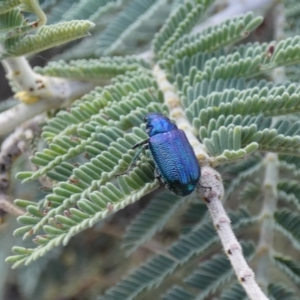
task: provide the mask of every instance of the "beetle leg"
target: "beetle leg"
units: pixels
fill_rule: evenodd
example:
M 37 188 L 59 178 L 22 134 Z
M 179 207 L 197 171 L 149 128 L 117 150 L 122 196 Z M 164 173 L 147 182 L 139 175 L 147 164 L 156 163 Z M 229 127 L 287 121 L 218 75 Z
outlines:
M 132 160 L 132 161 L 126 171 L 117 175 L 118 176 L 127 174 L 134 166 L 140 155 L 144 149 L 148 146 L 145 141 L 143 141 L 133 146 L 133 149 L 141 145 L 142 145 L 135 154 Z M 147 142 L 149 141 L 147 140 L 146 140 Z
M 157 170 L 156 168 L 154 172 L 155 180 L 156 178 L 159 182 L 159 188 L 165 187 L 165 184 L 161 176 L 157 171 Z
M 135 149 L 139 147 L 140 146 L 144 146 L 141 148 L 147 147 L 149 142 L 149 139 L 145 139 L 147 140 L 144 140 L 136 144 L 131 148 L 134 149 Z

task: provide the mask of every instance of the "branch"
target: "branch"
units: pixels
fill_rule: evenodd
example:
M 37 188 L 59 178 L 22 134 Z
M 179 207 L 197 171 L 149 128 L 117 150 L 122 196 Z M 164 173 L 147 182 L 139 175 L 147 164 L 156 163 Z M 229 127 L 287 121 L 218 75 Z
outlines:
M 0 198 L 3 193 L 5 199 L 6 198 L 7 190 L 8 189 L 11 177 L 10 170 L 11 172 L 11 166 L 13 162 L 18 156 L 22 155 L 28 156 L 30 155 L 27 150 L 26 140 L 32 140 L 33 137 L 40 136 L 41 132 L 40 124 L 43 120 L 43 116 L 37 116 L 24 123 L 23 122 L 22 126 L 17 127 L 13 133 L 6 137 L 1 146 L 0 159 Z
M 226 213 L 221 201 L 223 199 L 224 189 L 220 174 L 209 166 L 202 168 L 201 185 L 212 189 L 204 188 L 200 186 L 198 192 L 201 197 L 203 197 L 206 203 L 212 219 L 221 241 L 224 250 L 229 259 L 239 281 L 242 286 L 251 300 L 266 300 L 268 299 L 256 282 L 254 273 L 247 263 L 242 252 L 242 248 L 235 235 L 230 224 L 230 220 Z
M 2 63 L 7 73 L 7 76 L 21 92 L 17 93 L 15 96 L 24 102 L 0 114 L 0 135 L 3 135 L 9 132 L 25 121 L 30 119 L 35 116 L 46 111 L 63 107 L 67 105 L 73 100 L 83 95 L 96 86 L 96 84 L 81 81 L 77 81 L 54 77 L 44 76 L 38 74 L 34 72 L 25 57 L 17 57 L 13 58 L 8 58 L 2 61 Z
M 256 272 L 258 280 L 266 290 L 269 284 L 271 259 L 270 258 L 270 254 L 273 244 L 274 233 L 275 227 L 273 215 L 277 208 L 278 196 L 277 187 L 279 175 L 279 164 L 278 155 L 274 153 L 267 153 L 264 161 L 265 169 L 263 189 L 264 193 L 263 205 L 260 214 L 262 220 L 258 248 L 258 252 L 260 255 L 257 265 L 257 272 Z M 285 22 L 284 13 L 284 5 L 279 3 L 275 9 L 275 17 L 274 26 L 275 26 L 274 35 L 277 42 L 284 38 L 284 26 Z M 273 70 L 272 76 L 275 83 L 281 83 L 287 81 L 285 73 L 284 67 L 280 67 Z M 272 121 L 273 125 L 278 119 L 278 117 L 274 117 Z
M 213 221 L 218 232 L 222 244 L 240 282 L 251 300 L 268 300 L 256 282 L 254 274 L 250 267 L 248 265 L 243 255 L 241 246 L 237 240 L 230 225 L 230 220 L 225 211 L 221 201 L 224 195 L 224 188 L 220 174 L 209 166 L 210 160 L 204 145 L 197 139 L 193 131 L 193 128 L 186 118 L 180 102 L 180 98 L 176 93 L 173 85 L 167 81 L 165 72 L 156 64 L 153 69 L 153 76 L 156 78 L 159 88 L 164 94 L 164 101 L 169 109 L 171 118 L 174 118 L 178 127 L 184 130 L 190 143 L 191 144 L 202 167 L 201 184 L 205 187 L 211 187 L 211 189 L 203 188 L 199 187 L 199 195 L 205 199 Z
M 36 29 L 37 28 L 40 27 L 46 24 L 47 19 L 45 14 L 41 8 L 39 3 L 37 1 L 33 0 L 28 0 L 30 1 L 23 1 L 23 7 L 22 7 L 24 10 L 25 11 L 31 12 L 37 15 L 38 19 L 38 20 L 32 23 Z
M 180 129 L 184 130 L 185 133 L 190 143 L 193 148 L 197 158 L 201 165 L 205 165 L 209 164 L 210 160 L 209 156 L 207 153 L 206 147 L 197 139 L 194 133 L 193 128 L 186 118 L 183 110 L 181 106 L 180 98 L 176 93 L 173 85 L 167 80 L 165 71 L 161 69 L 158 65 L 155 65 L 153 69 L 153 75 L 156 80 L 160 90 L 163 91 L 165 104 L 169 107 L 170 117 L 177 121 L 176 123 Z
M 278 159 L 278 155 L 273 153 L 267 153 L 265 160 L 265 172 L 263 189 L 264 191 L 264 197 L 263 206 L 260 214 L 262 221 L 258 249 L 259 257 L 257 265 L 257 274 L 258 280 L 264 287 L 266 290 L 269 283 L 270 271 L 270 252 L 272 248 L 273 243 L 274 231 L 274 224 L 273 215 L 276 210 L 278 197 L 277 191 L 277 187 L 279 172 L 278 170 L 279 166 Z
M 1 146 L 0 159 L 0 209 L 12 215 L 17 216 L 23 215 L 25 212 L 10 202 L 7 195 L 7 191 L 9 187 L 10 180 L 11 174 L 10 175 L 11 166 L 14 160 L 24 152 L 25 144 L 24 139 L 26 135 L 29 139 L 35 136 L 36 131 L 40 131 L 38 124 L 41 122 L 40 118 L 31 120 L 22 126 L 16 129 L 13 134 L 9 135 L 3 142 Z
M 11 215 L 16 216 L 20 216 L 26 213 L 24 211 L 16 206 L 4 197 L 4 195 L 0 195 L 0 209 Z

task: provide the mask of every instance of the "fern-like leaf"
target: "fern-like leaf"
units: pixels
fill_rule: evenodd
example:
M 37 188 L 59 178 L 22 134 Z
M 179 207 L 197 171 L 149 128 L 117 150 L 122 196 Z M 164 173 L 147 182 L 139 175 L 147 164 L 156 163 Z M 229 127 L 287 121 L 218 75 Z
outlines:
M 195 296 L 181 286 L 175 286 L 167 292 L 162 298 L 164 300 L 174 300 L 172 299 L 181 300 L 195 300 Z
M 247 300 L 249 299 L 246 294 L 242 286 L 238 283 L 235 283 L 231 288 L 224 291 L 221 295 L 221 300 Z
M 280 199 L 284 200 L 288 202 L 291 202 L 296 205 L 296 207 L 300 208 L 300 193 L 299 182 L 295 180 L 286 180 L 284 181 L 280 181 L 277 186 L 277 188 L 279 192 Z
M 278 229 L 285 235 L 289 238 L 295 247 L 299 249 L 300 247 L 300 234 L 298 229 L 300 225 L 300 216 L 297 212 L 293 212 L 286 209 L 284 209 L 275 212 L 274 217 L 277 224 Z
M 199 20 L 207 8 L 213 1 L 211 0 L 186 0 L 182 5 L 178 6 L 174 12 L 168 19 L 165 24 L 160 31 L 155 37 L 153 43 L 153 47 L 154 51 L 158 57 L 162 58 L 167 50 L 181 37 L 186 33 L 190 31 L 192 28 Z
M 261 169 L 263 165 L 262 166 L 262 161 L 260 156 L 258 155 L 253 155 L 247 160 L 245 160 L 244 164 L 239 163 L 239 169 L 235 170 L 236 169 L 230 170 L 230 171 L 235 173 L 236 175 L 234 179 L 230 181 L 230 185 L 226 188 L 225 197 L 223 198 L 227 199 L 231 194 L 235 192 L 242 183 L 246 180 L 248 181 L 251 177 L 255 176 Z M 245 168 L 240 168 L 243 167 Z
M 281 299 L 288 300 L 297 300 L 299 297 L 292 291 L 288 289 L 288 288 L 281 284 L 275 283 L 273 283 L 269 285 L 268 289 L 269 295 L 270 295 L 272 300 L 283 300 Z
M 186 213 L 184 214 L 183 219 L 183 225 L 181 229 L 181 231 L 183 234 L 187 234 L 193 227 L 196 224 L 201 220 L 207 217 L 207 207 L 204 203 L 200 203 L 196 202 L 197 203 L 192 203 L 189 207 Z
M 97 19 L 111 8 L 120 5 L 120 1 L 118 0 L 81 0 L 76 3 L 77 4 L 71 6 L 69 10 L 66 11 L 62 17 L 61 21 L 82 20 L 89 20 L 92 22 Z
M 168 251 L 170 256 L 157 255 L 152 258 L 127 277 L 119 282 L 116 286 L 109 289 L 99 300 L 109 300 L 107 299 L 124 300 L 131 299 L 137 295 L 142 291 L 155 285 L 159 285 L 166 276 L 173 273 L 175 269 L 190 260 L 194 256 L 202 253 L 214 244 L 218 239 L 213 226 L 211 222 L 200 223 L 185 235 L 181 236 L 174 244 L 169 247 Z M 230 216 L 234 227 L 239 228 L 247 224 L 251 224 L 254 220 L 249 215 L 247 211 L 243 210 Z
M 35 71 L 41 74 L 45 75 L 68 78 L 82 80 L 99 80 L 102 78 L 110 78 L 120 74 L 124 74 L 128 71 L 132 71 L 136 70 L 140 68 L 149 68 L 149 64 L 147 64 L 144 60 L 133 57 L 127 56 L 129 57 L 104 57 L 99 59 L 81 60 L 66 62 L 62 60 L 55 62 L 50 62 L 47 66 L 43 68 L 39 67 L 35 68 Z
M 281 41 L 275 46 L 275 50 L 273 55 L 272 58 L 272 63 L 277 66 L 281 65 L 285 65 L 294 64 L 298 62 L 299 62 L 300 58 L 299 49 L 300 36 L 294 36 Z
M 206 299 L 209 295 L 213 293 L 222 285 L 226 282 L 230 280 L 233 275 L 233 271 L 230 263 L 228 259 L 225 255 L 214 255 L 211 259 L 204 262 L 199 265 L 191 275 L 186 278 L 184 282 L 189 286 L 202 291 L 193 299 L 197 300 L 201 300 Z M 245 257 L 249 258 L 254 252 L 254 247 L 253 243 L 249 242 L 248 243 L 242 242 L 243 252 Z M 168 291 L 169 298 L 165 297 L 166 300 L 170 300 L 175 298 L 170 298 L 171 295 L 177 299 L 185 299 L 180 297 L 180 289 L 178 297 L 177 294 L 178 289 L 179 288 L 175 287 Z
M 68 242 L 72 236 L 85 229 L 92 226 L 100 220 L 111 214 L 138 200 L 144 195 L 148 193 L 157 187 L 157 182 L 153 182 L 153 169 L 144 165 L 139 167 L 139 169 L 132 171 L 130 175 L 123 179 L 118 180 L 119 186 L 108 183 L 102 186 L 100 190 L 94 192 L 89 195 L 90 200 L 83 198 L 77 202 L 78 208 L 71 208 L 67 211 L 61 210 L 61 215 L 57 210 L 54 218 L 48 218 L 50 225 L 46 225 L 42 220 L 42 216 L 27 215 L 19 217 L 19 221 L 25 224 L 35 225 L 42 221 L 43 227 L 45 234 L 42 236 L 37 235 L 34 241 L 39 245 L 34 249 L 26 249 L 21 248 L 21 255 L 20 250 L 14 251 L 16 255 L 7 258 L 7 262 L 14 262 L 13 268 L 23 264 L 28 264 L 39 257 L 44 255 L 54 247 Z M 70 191 L 65 190 L 70 196 Z
M 37 178 L 41 175 L 50 171 L 64 161 L 87 151 L 89 157 L 96 157 L 102 151 L 104 156 L 111 143 L 118 139 L 123 137 L 125 132 L 120 129 L 127 130 L 135 126 L 139 126 L 143 121 L 143 117 L 150 111 L 160 111 L 161 107 L 157 103 L 162 100 L 159 96 L 155 99 L 155 94 L 151 94 L 151 90 L 147 89 L 136 93 L 131 93 L 128 90 L 124 92 L 130 94 L 124 100 L 119 94 L 120 101 L 111 101 L 104 103 L 103 108 L 99 110 L 102 115 L 98 115 L 99 111 L 93 109 L 91 114 L 87 109 L 85 115 L 79 114 L 75 114 L 75 118 L 67 119 L 71 123 L 77 120 L 76 117 L 81 117 L 76 123 L 84 123 L 84 118 L 95 114 L 91 120 L 78 129 L 79 136 L 59 136 L 49 145 L 49 149 L 45 149 L 43 152 L 39 152 L 30 160 L 35 164 L 42 167 L 37 171 L 30 173 L 20 173 L 16 176 L 24 181 L 32 180 Z M 114 147 L 110 150 L 114 152 L 112 157 L 107 158 L 117 163 L 123 153 L 129 150 L 133 145 L 123 141 L 123 146 L 118 143 L 114 143 Z M 120 150 L 117 154 L 118 159 L 113 159 L 116 155 L 113 148 L 116 146 Z M 56 123 L 55 130 L 61 130 L 59 129 L 64 123 L 62 122 Z M 138 130 L 138 135 L 145 139 L 147 137 L 145 133 Z M 77 124 L 74 124 L 73 128 L 77 129 Z M 114 166 L 113 164 L 107 162 L 107 165 Z M 101 97 L 99 105 L 103 104 Z M 53 138 L 53 131 L 49 137 Z M 75 112 L 81 111 L 79 107 Z M 125 151 L 124 146 L 129 147 Z M 108 98 L 112 99 L 109 93 Z M 110 123 L 106 120 L 110 118 Z M 107 167 L 102 170 L 107 170 Z
M 156 87 L 156 83 L 151 75 L 143 70 L 143 72 L 128 72 L 123 76 L 118 76 L 113 79 L 114 85 L 108 86 L 103 89 L 101 88 L 97 88 L 74 103 L 73 107 L 71 108 L 70 112 L 62 111 L 56 115 L 56 117 L 49 121 L 45 127 L 42 136 L 47 142 L 51 142 L 55 138 L 66 135 L 76 135 L 77 131 L 79 128 L 83 129 L 83 125 L 94 118 L 99 121 L 99 115 L 106 106 L 114 105 L 128 97 L 130 102 L 134 94 L 149 88 L 152 93 L 152 87 Z M 107 120 L 103 120 L 99 124 L 107 124 Z M 142 105 L 135 103 L 136 106 L 140 107 Z M 151 98 L 151 102 L 155 99 Z M 118 118 L 119 121 L 122 118 Z M 91 134 L 86 135 L 90 136 Z
M 253 13 L 248 13 L 248 14 L 240 16 L 227 20 L 216 26 L 207 28 L 207 29 L 195 35 L 185 35 L 175 43 L 173 47 L 168 50 L 165 54 L 165 58 L 162 63 L 170 68 L 171 68 L 176 59 L 181 59 L 185 57 L 190 57 L 198 53 L 209 52 L 214 52 L 225 46 L 232 44 L 246 37 L 249 33 L 260 25 L 263 19 L 260 17 L 254 17 Z
M 165 193 L 154 198 L 151 202 L 137 218 L 133 222 L 128 228 L 125 236 L 123 245 L 127 253 L 131 253 L 148 240 L 157 232 L 163 228 L 163 227 L 170 218 L 186 200 L 185 198 L 176 196 L 169 193 L 165 194 Z
M 135 134 L 127 134 L 123 139 L 119 139 L 119 143 L 113 142 L 107 150 L 108 151 L 103 151 L 88 163 L 73 169 L 72 175 L 67 182 L 60 182 L 53 190 L 53 194 L 46 195 L 46 206 L 49 213 L 42 218 L 33 222 L 32 232 L 37 232 L 42 226 L 46 224 L 51 217 L 63 212 L 76 204 L 80 199 L 84 199 L 87 197 L 92 197 L 100 187 L 105 185 L 105 183 L 109 184 L 110 180 L 113 180 L 116 175 L 122 171 L 122 168 L 126 169 L 132 160 L 134 152 L 131 150 L 130 155 L 126 154 L 126 153 L 136 142 L 139 138 L 137 137 L 144 134 L 144 132 L 135 130 Z M 140 184 L 149 182 L 149 178 L 145 175 L 140 177 L 137 183 L 138 185 Z M 153 173 L 152 165 L 146 162 L 145 169 L 146 174 L 151 168 Z M 126 185 L 126 180 L 123 186 L 127 192 L 124 196 L 131 192 Z M 120 163 L 119 168 L 115 165 L 118 161 Z M 128 179 L 131 185 L 135 186 L 131 181 L 131 179 Z M 118 180 L 122 180 L 120 176 Z
M 13 42 L 16 42 L 16 38 L 28 30 L 28 27 L 26 22 L 25 19 L 20 12 L 20 9 L 16 8 L 12 9 L 5 13 L 1 13 L 0 24 L 0 41 L 2 42 L 6 40 L 6 44 L 8 45 Z
M 3 0 L 1 1 L 0 2 L 0 14 L 3 14 L 11 10 L 15 7 L 19 5 L 21 1 L 19 0 Z M 2 15 L 1 18 L 3 17 Z
M 273 257 L 274 260 L 276 265 L 282 270 L 299 286 L 300 284 L 300 265 L 298 262 L 291 258 L 277 255 Z
M 258 149 L 262 151 L 267 151 L 287 154 L 292 155 L 300 155 L 299 147 L 300 141 L 300 136 L 286 136 L 277 133 L 275 129 L 272 130 L 266 129 L 262 131 L 257 131 L 255 125 L 245 127 L 237 126 L 233 128 L 226 129 L 225 127 L 221 127 L 218 131 L 214 131 L 211 138 L 204 139 L 204 143 L 211 154 L 215 156 L 220 155 L 227 157 L 234 160 L 236 156 L 239 157 L 239 150 L 244 148 L 245 152 L 241 152 L 242 156 L 252 152 Z M 229 150 L 237 151 L 237 155 L 234 154 L 232 158 L 231 157 Z
M 99 55 L 107 55 L 111 53 L 116 52 L 121 47 L 124 40 L 129 37 L 133 30 L 151 17 L 162 5 L 161 1 L 153 0 L 134 0 L 112 21 L 100 36 L 97 42 L 98 46 L 97 53 Z
M 72 21 L 68 22 L 65 22 L 54 25 L 44 26 L 42 27 L 33 35 L 26 36 L 22 39 L 6 47 L 5 51 L 2 55 L 2 57 L 18 56 L 25 55 L 30 53 L 34 53 L 74 40 L 88 35 L 89 30 L 94 27 L 94 24 L 89 21 Z
M 252 44 L 242 45 L 235 48 L 229 53 L 225 51 L 211 54 L 207 53 L 198 53 L 190 57 L 186 57 L 176 60 L 172 69 L 173 76 L 176 76 L 176 72 L 181 73 L 181 76 L 190 75 L 185 79 L 191 82 L 195 82 L 204 80 L 219 79 L 221 78 L 226 79 L 234 77 L 238 77 L 251 78 L 274 68 L 280 65 L 282 66 L 292 64 L 299 63 L 300 57 L 297 53 L 297 43 L 300 37 L 295 37 L 295 38 L 282 41 L 278 45 L 278 49 L 279 57 L 275 57 L 276 53 L 273 54 L 273 49 L 277 47 L 273 42 L 268 44 L 267 43 L 261 44 L 256 43 Z

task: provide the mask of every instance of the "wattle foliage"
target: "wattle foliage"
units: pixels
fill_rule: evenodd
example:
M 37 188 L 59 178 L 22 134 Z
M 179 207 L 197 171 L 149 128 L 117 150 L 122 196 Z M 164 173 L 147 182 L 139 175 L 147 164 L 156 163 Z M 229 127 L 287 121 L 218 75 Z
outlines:
M 275 241 L 266 250 L 275 271 L 263 283 L 271 299 L 296 299 L 300 280 L 299 252 L 300 246 L 300 191 L 299 187 L 300 103 L 299 70 L 291 68 L 300 63 L 299 33 L 300 23 L 295 12 L 295 28 L 288 27 L 290 36 L 279 42 L 241 43 L 262 24 L 263 18 L 250 13 L 235 17 L 196 33 L 192 31 L 210 11 L 211 0 L 193 0 L 166 2 L 157 0 L 109 1 L 82 0 L 76 1 L 62 0 L 55 5 L 50 1 L 41 1 L 41 7 L 48 15 L 49 25 L 41 26 L 35 33 L 20 13 L 21 7 L 19 1 L 0 1 L 0 40 L 6 47 L 1 57 L 11 57 L 32 53 L 85 36 L 91 31 L 93 35 L 67 49 L 59 57 L 64 60 L 54 60 L 44 67 L 34 69 L 38 74 L 99 83 L 98 87 L 55 114 L 43 128 L 41 135 L 46 144 L 29 159 L 37 170 L 19 172 L 16 177 L 26 182 L 46 178 L 51 184 L 49 194 L 36 202 L 20 199 L 14 201 L 20 207 L 27 210 L 17 221 L 23 225 L 15 230 L 15 235 L 33 239 L 34 245 L 13 247 L 14 254 L 6 259 L 16 267 L 30 264 L 58 246 L 67 245 L 72 237 L 149 194 L 152 199 L 146 208 L 132 221 L 125 234 L 123 246 L 129 255 L 150 241 L 173 219 L 183 227 L 181 235 L 174 237 L 172 242 L 99 296 L 101 300 L 119 300 L 132 299 L 143 293 L 149 295 L 158 288 L 162 299 L 198 300 L 213 297 L 224 300 L 247 299 L 241 287 L 237 284 L 229 263 L 219 246 L 218 237 L 203 204 L 192 196 L 181 198 L 166 191 L 150 194 L 159 188 L 159 182 L 155 179 L 153 161 L 148 152 L 144 153 L 138 163 L 129 174 L 117 176 L 127 169 L 135 153 L 131 148 L 136 143 L 147 138 L 143 117 L 149 112 L 168 113 L 163 91 L 159 89 L 153 69 L 158 64 L 178 94 L 186 117 L 211 158 L 211 164 L 222 173 L 226 189 L 225 206 L 227 206 L 234 230 L 248 240 L 242 242 L 245 255 L 255 268 L 260 258 L 258 241 L 266 218 L 272 230 L 292 247 L 285 252 Z M 261 210 L 270 197 L 264 186 L 268 163 L 267 156 L 271 152 L 276 154 L 276 168 L 279 179 L 273 186 L 277 204 L 272 212 Z M 275 82 L 273 70 L 279 67 L 284 68 L 290 81 Z M 134 49 L 140 42 L 139 52 L 151 45 L 153 52 L 149 60 L 135 54 Z M 297 1 L 286 1 L 287 15 L 291 16 Z M 280 285 L 276 283 L 278 273 L 286 280 Z M 180 277 L 174 285 L 170 285 L 169 278 Z M 115 18 L 107 25 L 107 20 L 111 15 Z

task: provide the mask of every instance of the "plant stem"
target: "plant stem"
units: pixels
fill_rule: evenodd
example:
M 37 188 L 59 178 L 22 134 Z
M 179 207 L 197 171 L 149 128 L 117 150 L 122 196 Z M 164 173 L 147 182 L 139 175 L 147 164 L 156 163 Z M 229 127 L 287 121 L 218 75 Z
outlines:
M 1 195 L 0 198 L 0 209 L 1 209 L 7 213 L 14 216 L 20 216 L 25 214 L 25 212 L 21 209 L 16 206 L 4 197 L 4 195 Z
M 184 131 L 190 143 L 193 148 L 197 158 L 201 165 L 205 165 L 209 164 L 210 158 L 207 152 L 206 148 L 196 137 L 193 128 L 186 118 L 183 110 L 181 106 L 181 102 L 179 97 L 176 92 L 174 86 L 167 80 L 166 76 L 165 71 L 161 69 L 158 65 L 155 65 L 153 69 L 153 76 L 155 77 L 160 90 L 163 91 L 165 104 L 169 107 L 169 114 L 171 118 L 175 120 L 178 127 Z
M 261 211 L 261 216 L 262 222 L 259 240 L 258 251 L 260 256 L 257 263 L 257 276 L 258 280 L 265 290 L 266 290 L 270 281 L 269 279 L 270 275 L 270 266 L 271 264 L 270 255 L 273 243 L 275 225 L 273 215 L 276 210 L 278 198 L 277 187 L 279 175 L 279 164 L 278 155 L 274 153 L 267 153 L 264 160 L 265 168 L 264 183 L 263 187 L 264 195 L 263 205 Z M 285 22 L 284 17 L 284 8 L 283 4 L 278 4 L 275 10 L 275 30 L 274 34 L 276 41 L 280 41 L 284 36 L 284 32 L 283 30 Z M 281 67 L 274 70 L 272 76 L 275 83 L 281 83 L 287 81 L 284 68 Z M 272 125 L 276 123 L 277 119 L 275 116 L 272 121 Z
M 199 195 L 203 197 L 206 203 L 212 219 L 221 241 L 224 250 L 231 264 L 240 283 L 251 300 L 266 300 L 268 299 L 256 281 L 254 273 L 243 256 L 242 248 L 235 235 L 230 224 L 230 220 L 226 213 L 221 201 L 224 194 L 224 188 L 220 174 L 215 170 L 208 166 L 202 168 L 201 186 L 210 186 L 212 190 L 208 189 L 199 188 Z
M 265 160 L 265 172 L 263 189 L 264 191 L 264 200 L 262 209 L 261 213 L 262 223 L 258 248 L 258 252 L 260 256 L 257 263 L 257 276 L 258 280 L 265 290 L 266 290 L 269 283 L 270 269 L 270 249 L 272 249 L 273 240 L 274 234 L 274 225 L 273 214 L 276 210 L 278 196 L 277 193 L 278 171 L 278 158 L 277 154 L 271 153 L 267 153 Z
M 170 116 L 176 120 L 176 123 L 180 129 L 184 130 L 190 143 L 192 146 L 198 159 L 202 166 L 201 185 L 205 187 L 211 187 L 211 189 L 205 188 L 199 188 L 199 196 L 204 198 L 207 204 L 211 216 L 220 238 L 223 247 L 242 286 L 251 300 L 266 300 L 268 299 L 262 291 L 255 280 L 254 273 L 247 263 L 243 255 L 241 246 L 237 240 L 230 224 L 230 220 L 226 213 L 221 201 L 224 195 L 224 188 L 220 174 L 209 166 L 210 162 L 210 158 L 205 147 L 196 137 L 192 127 L 186 118 L 183 110 L 181 106 L 180 98 L 176 93 L 174 86 L 167 80 L 165 72 L 156 64 L 153 69 L 153 76 L 155 77 L 159 87 L 164 95 L 164 102 L 169 108 Z
M 1 61 L 7 73 L 7 77 L 20 92 L 16 95 L 24 102 L 7 110 L 0 114 L 0 135 L 4 135 L 14 129 L 25 121 L 30 119 L 35 116 L 46 111 L 63 107 L 69 104 L 70 102 L 86 93 L 96 86 L 96 84 L 87 82 L 40 75 L 33 71 L 26 58 L 23 55 L 22 57 L 8 58 Z

